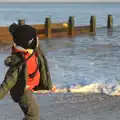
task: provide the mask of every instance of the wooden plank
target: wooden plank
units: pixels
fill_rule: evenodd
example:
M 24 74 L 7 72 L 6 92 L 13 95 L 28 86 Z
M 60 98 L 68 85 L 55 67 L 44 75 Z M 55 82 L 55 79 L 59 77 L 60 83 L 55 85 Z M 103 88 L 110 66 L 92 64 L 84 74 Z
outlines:
M 59 33 L 52 33 L 52 38 L 64 37 L 68 36 L 68 33 L 66 32 L 61 32 Z
M 52 33 L 56 33 L 63 32 L 67 32 L 69 30 L 66 28 L 54 28 L 53 30 L 52 28 Z

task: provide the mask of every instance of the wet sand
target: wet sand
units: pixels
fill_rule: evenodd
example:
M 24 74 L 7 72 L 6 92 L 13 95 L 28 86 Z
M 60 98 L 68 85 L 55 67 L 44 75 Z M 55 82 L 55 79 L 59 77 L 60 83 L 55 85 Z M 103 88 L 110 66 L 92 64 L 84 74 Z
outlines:
M 4 42 L 0 41 L 0 52 L 9 52 L 10 49 L 13 44 L 13 42 L 11 41 L 2 41 Z
M 111 96 L 103 94 L 74 94 L 68 93 L 66 94 L 58 94 L 34 95 L 37 97 L 38 101 L 40 104 L 40 110 L 41 120 L 119 120 L 120 118 L 120 97 L 118 96 Z M 12 103 L 14 102 L 10 99 L 10 96 L 6 96 L 3 100 L 0 101 L 0 120 L 22 120 L 23 116 L 23 114 L 22 112 L 16 103 Z

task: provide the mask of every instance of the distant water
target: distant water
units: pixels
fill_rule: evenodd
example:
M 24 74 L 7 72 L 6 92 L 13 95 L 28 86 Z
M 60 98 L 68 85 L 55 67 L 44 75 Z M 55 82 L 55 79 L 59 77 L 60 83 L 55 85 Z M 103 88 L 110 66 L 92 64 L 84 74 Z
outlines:
M 52 18 L 52 22 L 60 22 L 67 21 L 69 16 L 74 16 L 75 18 L 75 24 L 78 25 L 85 25 L 89 24 L 90 17 L 91 15 L 95 15 L 97 18 L 97 26 L 106 26 L 107 15 L 109 14 L 113 15 L 114 21 L 114 25 L 120 25 L 120 12 L 119 14 L 120 8 L 120 3 L 87 3 L 89 4 L 81 3 L 68 3 L 70 4 L 64 3 L 46 4 L 40 3 L 23 3 L 25 4 L 11 3 L 1 3 L 0 6 L 0 25 L 8 25 L 12 23 L 13 22 L 17 22 L 18 19 L 25 19 L 27 24 L 43 24 L 46 17 L 50 17 Z
M 108 14 L 112 14 L 114 18 L 114 25 L 117 25 L 112 32 L 108 32 L 104 29 L 97 30 L 96 36 L 88 36 L 90 35 L 82 36 L 78 36 L 74 38 L 66 38 L 46 40 L 40 42 L 41 46 L 44 51 L 46 56 L 48 59 L 50 69 L 53 83 L 59 87 L 66 87 L 64 88 L 71 87 L 78 85 L 88 85 L 97 83 L 101 85 L 102 84 L 108 87 L 104 86 L 102 91 L 108 93 L 115 90 L 120 81 L 120 29 L 119 25 L 120 17 L 120 3 L 108 4 L 95 4 L 0 4 L 0 25 L 7 25 L 22 18 L 26 20 L 26 22 L 30 24 L 37 23 L 43 23 L 46 16 L 51 16 L 53 22 L 58 22 L 67 21 L 68 17 L 74 15 L 76 19 L 76 25 L 80 24 L 84 25 L 89 24 L 89 19 L 91 15 L 95 15 L 97 18 L 97 26 L 106 26 L 106 19 Z M 5 72 L 7 68 L 3 65 L 4 59 L 10 52 L 10 47 L 5 47 L 3 50 L 1 47 L 0 61 L 1 67 L 0 72 L 1 78 L 0 82 L 3 80 Z M 99 87 L 96 88 L 96 84 L 94 88 L 95 89 L 99 89 Z

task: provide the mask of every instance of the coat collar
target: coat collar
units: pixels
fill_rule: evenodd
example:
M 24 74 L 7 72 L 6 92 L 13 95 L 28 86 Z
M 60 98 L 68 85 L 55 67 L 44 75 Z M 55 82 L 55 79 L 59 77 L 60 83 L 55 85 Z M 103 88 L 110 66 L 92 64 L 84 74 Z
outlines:
M 34 49 L 24 49 L 23 47 L 19 46 L 18 46 L 14 43 L 12 47 L 12 51 L 13 53 L 16 52 L 22 52 L 27 53 L 27 52 L 31 54 L 32 54 L 33 50 Z

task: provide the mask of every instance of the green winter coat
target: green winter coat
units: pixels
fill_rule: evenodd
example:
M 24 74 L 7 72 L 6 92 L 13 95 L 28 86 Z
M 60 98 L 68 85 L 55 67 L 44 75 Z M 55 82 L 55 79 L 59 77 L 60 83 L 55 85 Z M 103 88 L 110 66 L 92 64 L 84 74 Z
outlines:
M 8 70 L 5 75 L 4 80 L 1 85 L 0 88 L 0 99 L 2 99 L 10 90 L 10 93 L 12 97 L 15 102 L 18 102 L 20 98 L 24 93 L 24 92 L 26 85 L 26 80 L 28 79 L 28 75 L 27 71 L 26 62 L 25 63 L 24 59 L 20 53 L 15 53 L 5 59 L 5 65 L 9 67 Z M 41 48 L 37 48 L 35 51 L 38 55 L 38 60 L 40 73 L 41 75 L 39 85 L 34 88 L 36 90 L 50 90 L 52 88 L 52 84 L 50 74 L 48 67 L 48 64 L 46 59 L 44 55 L 40 49 Z

